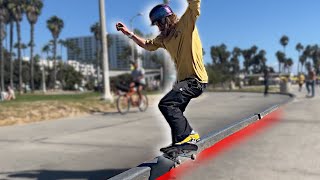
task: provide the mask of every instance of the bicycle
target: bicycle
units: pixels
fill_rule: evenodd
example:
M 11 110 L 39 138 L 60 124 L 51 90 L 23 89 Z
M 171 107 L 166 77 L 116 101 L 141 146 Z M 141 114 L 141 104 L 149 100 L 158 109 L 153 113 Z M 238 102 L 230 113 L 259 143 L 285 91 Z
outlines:
M 140 99 L 136 89 L 137 88 L 133 87 L 129 88 L 124 86 L 118 85 L 117 86 L 117 92 L 118 96 L 117 101 L 117 108 L 119 113 L 121 114 L 125 114 L 129 111 L 131 106 L 134 107 L 136 106 L 142 112 L 146 111 L 148 107 L 148 99 L 146 94 L 142 92 L 140 92 L 141 94 L 141 99 Z

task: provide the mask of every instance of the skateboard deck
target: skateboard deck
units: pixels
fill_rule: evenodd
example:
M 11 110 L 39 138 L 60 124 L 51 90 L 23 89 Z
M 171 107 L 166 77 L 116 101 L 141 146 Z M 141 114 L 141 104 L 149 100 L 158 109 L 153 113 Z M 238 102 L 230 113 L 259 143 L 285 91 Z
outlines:
M 174 167 L 177 167 L 180 163 L 181 165 L 181 161 L 179 157 L 185 157 L 194 160 L 196 159 L 196 154 L 195 154 L 198 149 L 198 146 L 195 144 L 187 143 L 183 143 L 185 144 L 178 145 L 174 145 L 163 148 L 160 149 L 160 151 L 164 153 L 163 156 L 168 159 L 172 160 L 175 164 L 174 163 Z

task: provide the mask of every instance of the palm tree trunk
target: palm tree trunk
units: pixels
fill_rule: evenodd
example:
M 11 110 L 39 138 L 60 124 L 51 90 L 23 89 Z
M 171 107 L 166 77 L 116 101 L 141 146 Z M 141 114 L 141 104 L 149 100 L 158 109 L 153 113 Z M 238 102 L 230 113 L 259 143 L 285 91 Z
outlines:
M 43 62 L 42 64 L 42 89 L 43 93 L 46 93 L 46 89 L 45 74 L 45 67 Z
M 300 68 L 300 63 L 298 59 L 298 61 L 297 74 L 301 73 L 299 72 Z
M 20 23 L 18 21 L 16 23 L 17 31 L 18 45 L 19 43 L 18 52 L 19 70 L 19 94 L 22 94 L 23 93 L 22 86 L 22 65 L 21 52 L 21 48 L 20 46 L 21 42 Z
M 1 91 L 5 91 L 4 80 L 4 64 L 3 49 L 3 44 L 2 44 L 4 32 L 4 25 L 0 20 L 0 61 L 1 69 L 0 67 L 1 75 Z
M 100 80 L 100 53 L 99 42 L 98 41 L 100 40 L 95 40 L 97 41 L 96 44 L 96 49 L 97 53 L 96 51 L 97 63 L 97 80 L 99 86 Z
M 54 71 L 53 82 L 53 88 L 55 89 L 57 75 L 57 71 L 56 58 L 56 51 L 57 47 L 56 49 L 57 43 L 57 38 L 54 38 L 54 46 L 53 53 L 54 65 L 53 63 L 54 67 Z
M 31 75 L 30 73 L 31 83 L 31 87 L 32 93 L 33 93 L 35 89 L 34 84 L 34 60 L 33 55 L 34 39 L 34 24 L 31 24 L 31 28 L 30 33 L 31 33 L 30 35 L 31 39 L 30 44 L 30 66 L 31 66 L 30 70 L 32 71 L 30 71 Z
M 14 26 L 13 21 L 11 21 L 10 24 L 10 84 L 11 88 L 15 87 L 13 85 L 13 24 Z

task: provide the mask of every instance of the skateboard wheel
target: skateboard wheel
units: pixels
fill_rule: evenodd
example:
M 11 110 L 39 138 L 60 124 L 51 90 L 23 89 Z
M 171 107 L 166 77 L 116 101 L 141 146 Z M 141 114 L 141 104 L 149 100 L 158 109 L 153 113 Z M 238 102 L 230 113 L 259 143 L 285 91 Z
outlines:
M 177 164 L 181 164 L 182 163 L 180 159 L 178 161 L 177 159 Z
M 192 160 L 195 160 L 196 159 L 196 155 L 194 154 L 192 154 L 191 157 Z

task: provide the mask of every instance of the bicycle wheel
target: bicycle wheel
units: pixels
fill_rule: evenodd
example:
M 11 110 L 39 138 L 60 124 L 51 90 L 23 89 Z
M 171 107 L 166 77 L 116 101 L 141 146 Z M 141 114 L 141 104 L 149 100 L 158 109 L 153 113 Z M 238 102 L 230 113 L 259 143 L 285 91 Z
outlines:
M 117 100 L 117 106 L 118 112 L 122 114 L 126 114 L 129 111 L 130 107 L 130 102 L 129 98 L 128 98 L 124 95 L 120 95 Z
M 147 96 L 143 94 L 142 97 L 142 98 L 139 103 L 139 106 L 138 107 L 141 112 L 147 111 L 146 110 L 148 107 L 148 100 Z

